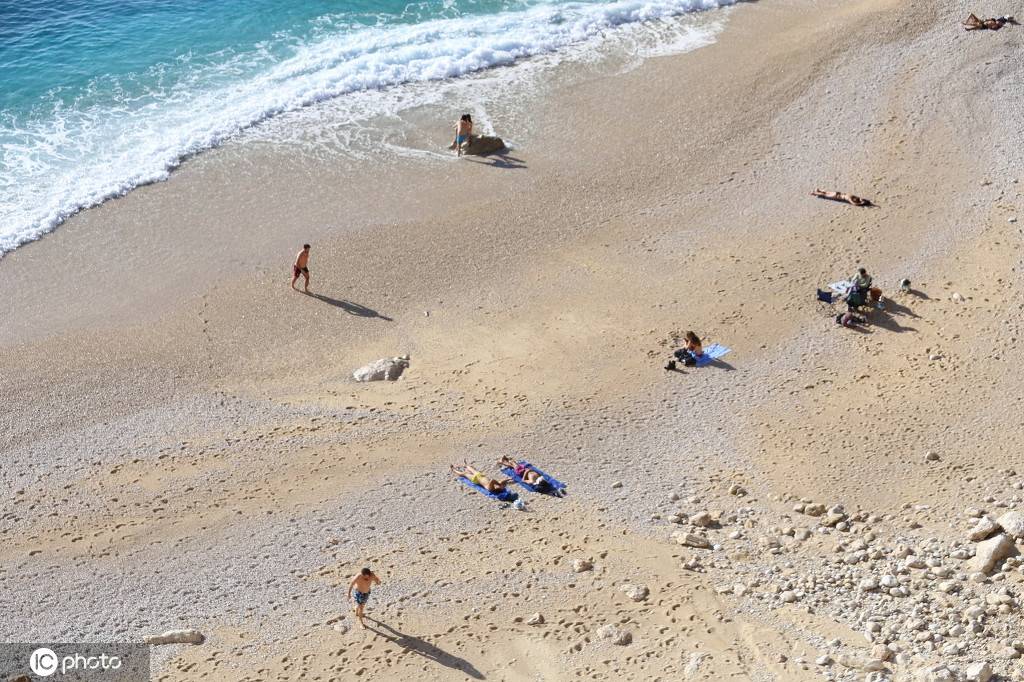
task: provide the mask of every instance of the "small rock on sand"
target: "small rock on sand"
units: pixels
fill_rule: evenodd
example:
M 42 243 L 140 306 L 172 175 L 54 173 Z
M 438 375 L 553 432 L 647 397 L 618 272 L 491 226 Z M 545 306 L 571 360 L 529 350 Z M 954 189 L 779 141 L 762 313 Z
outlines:
M 690 655 L 689 661 L 685 668 L 683 673 L 684 679 L 695 679 L 699 675 L 704 662 L 710 655 L 706 653 L 698 652 Z
M 527 625 L 539 625 L 545 622 L 544 616 L 538 612 L 533 614 L 525 621 Z
M 711 549 L 711 542 L 706 537 L 692 533 L 680 532 L 676 532 L 672 536 L 678 544 L 691 547 L 703 549 Z
M 171 630 L 158 635 L 147 636 L 143 641 L 147 644 L 154 645 L 177 644 L 192 644 L 196 645 L 201 644 L 205 641 L 205 636 L 197 630 L 191 630 L 183 629 L 181 630 Z
M 359 382 L 381 381 L 383 380 L 394 381 L 401 377 L 402 373 L 409 367 L 410 359 L 408 355 L 387 359 L 381 359 L 359 368 L 353 372 L 353 378 Z
M 980 519 L 975 527 L 969 534 L 969 539 L 974 542 L 979 542 L 994 534 L 999 529 L 1000 525 L 990 517 L 985 516 Z
M 614 645 L 624 646 L 632 643 L 632 636 L 630 632 L 619 628 L 612 624 L 607 624 L 597 629 L 596 633 L 599 638 L 610 640 Z
M 575 559 L 572 563 L 572 568 L 575 573 L 579 573 L 586 572 L 592 570 L 593 566 L 592 562 L 588 560 L 584 559 Z
M 714 524 L 714 520 L 710 513 L 706 511 L 702 511 L 692 516 L 688 521 L 693 525 L 706 528 L 711 526 Z
M 348 624 L 344 622 L 338 622 L 333 625 L 333 629 L 338 632 L 342 634 L 346 634 L 350 628 Z
M 843 654 L 838 659 L 839 664 L 847 668 L 868 672 L 879 671 L 885 670 L 885 663 L 879 659 L 862 656 Z
M 625 584 L 620 587 L 620 591 L 624 593 L 628 598 L 635 602 L 640 602 L 646 599 L 649 594 L 649 589 L 645 586 L 641 585 Z

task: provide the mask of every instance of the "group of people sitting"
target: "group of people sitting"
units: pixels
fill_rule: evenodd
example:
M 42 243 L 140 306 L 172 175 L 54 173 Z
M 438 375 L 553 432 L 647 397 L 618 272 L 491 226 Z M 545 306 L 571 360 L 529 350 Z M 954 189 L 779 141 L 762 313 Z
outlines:
M 862 266 L 850 280 L 849 289 L 844 298 L 847 307 L 847 311 L 836 316 L 836 323 L 846 327 L 852 327 L 858 324 L 865 324 L 866 320 L 856 315 L 856 311 L 865 306 L 881 306 L 882 289 L 872 286 L 874 280 Z

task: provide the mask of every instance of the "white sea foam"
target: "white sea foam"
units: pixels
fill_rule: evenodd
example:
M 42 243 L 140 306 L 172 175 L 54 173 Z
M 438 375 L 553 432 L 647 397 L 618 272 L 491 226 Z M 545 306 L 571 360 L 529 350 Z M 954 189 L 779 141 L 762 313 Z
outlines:
M 316 40 L 294 46 L 286 58 L 275 60 L 270 53 L 225 54 L 219 63 L 186 68 L 178 81 L 111 103 L 98 96 L 82 96 L 75 104 L 56 107 L 47 116 L 27 121 L 0 118 L 0 256 L 46 233 L 73 213 L 146 183 L 164 179 L 185 156 L 216 145 L 245 128 L 273 116 L 347 93 L 375 91 L 402 84 L 449 79 L 603 39 L 611 30 L 641 22 L 654 27 L 664 26 L 664 19 L 689 12 L 731 5 L 737 0 L 622 0 L 605 4 L 577 3 L 535 6 L 527 10 L 494 15 L 441 20 L 412 25 L 365 28 L 336 33 L 322 32 Z M 674 48 L 671 40 L 686 39 L 691 46 L 701 36 L 673 34 L 661 48 L 651 48 L 652 55 Z

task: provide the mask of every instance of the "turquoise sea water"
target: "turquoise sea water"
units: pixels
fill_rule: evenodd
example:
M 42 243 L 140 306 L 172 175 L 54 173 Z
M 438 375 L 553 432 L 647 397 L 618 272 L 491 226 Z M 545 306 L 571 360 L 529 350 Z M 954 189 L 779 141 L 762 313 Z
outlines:
M 687 12 L 731 4 L 736 0 L 631 0 L 558 2 L 554 0 L 445 0 L 408 3 L 395 0 L 244 0 L 0 0 L 0 255 L 44 234 L 76 211 L 144 183 L 163 179 L 184 156 L 210 147 L 267 117 L 351 92 L 399 87 L 406 83 L 452 78 L 590 41 L 621 25 L 663 19 Z

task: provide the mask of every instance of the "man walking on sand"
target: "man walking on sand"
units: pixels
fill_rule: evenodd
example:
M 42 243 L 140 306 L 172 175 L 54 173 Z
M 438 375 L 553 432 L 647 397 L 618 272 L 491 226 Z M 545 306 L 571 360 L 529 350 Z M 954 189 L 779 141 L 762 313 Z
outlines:
M 304 292 L 309 294 L 309 283 L 310 277 L 308 267 L 309 254 L 311 246 L 308 244 L 304 244 L 302 250 L 298 253 L 295 261 L 293 265 L 293 277 L 291 281 L 291 288 L 296 289 L 295 284 L 301 274 L 304 278 Z
M 349 600 L 355 602 L 355 615 L 359 622 L 361 628 L 365 629 L 364 616 L 364 608 L 369 599 L 372 586 L 381 584 L 380 580 L 376 574 L 372 572 L 370 568 L 363 568 L 360 573 L 353 578 L 350 583 L 348 593 Z

